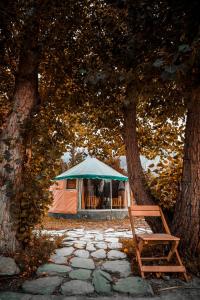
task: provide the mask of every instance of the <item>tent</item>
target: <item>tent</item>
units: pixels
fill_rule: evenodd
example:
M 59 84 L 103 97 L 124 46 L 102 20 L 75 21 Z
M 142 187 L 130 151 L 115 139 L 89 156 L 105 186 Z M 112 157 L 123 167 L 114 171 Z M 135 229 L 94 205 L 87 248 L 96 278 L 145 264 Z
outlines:
M 104 163 L 99 160 L 95 158 L 88 157 L 85 161 L 82 162 L 56 177 L 55 180 L 72 179 L 79 179 L 77 178 L 86 179 L 108 179 L 113 180 L 128 181 L 128 177 L 123 175 Z
M 125 210 L 127 211 L 127 208 L 130 204 L 130 194 L 128 181 L 128 177 L 120 173 L 104 163 L 95 158 L 88 157 L 87 159 L 63 173 L 54 178 L 55 183 L 50 187 L 53 194 L 53 204 L 49 211 L 51 213 L 57 213 L 69 215 L 76 215 L 79 217 L 81 213 L 90 215 L 90 212 L 95 211 L 101 213 L 102 211 Z

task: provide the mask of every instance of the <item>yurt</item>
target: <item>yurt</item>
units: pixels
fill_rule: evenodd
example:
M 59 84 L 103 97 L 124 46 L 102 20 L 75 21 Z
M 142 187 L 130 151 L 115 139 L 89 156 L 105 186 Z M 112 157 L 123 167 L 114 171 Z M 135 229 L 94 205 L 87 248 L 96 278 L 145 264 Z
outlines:
M 99 160 L 95 158 L 88 157 L 87 159 L 63 173 L 57 176 L 54 180 L 55 182 L 50 189 L 53 194 L 53 203 L 49 210 L 49 215 L 52 215 L 56 217 L 71 218 L 105 219 L 122 218 L 126 217 L 128 213 L 128 207 L 130 204 L 131 199 L 130 194 L 130 190 L 127 176 L 125 176 Z

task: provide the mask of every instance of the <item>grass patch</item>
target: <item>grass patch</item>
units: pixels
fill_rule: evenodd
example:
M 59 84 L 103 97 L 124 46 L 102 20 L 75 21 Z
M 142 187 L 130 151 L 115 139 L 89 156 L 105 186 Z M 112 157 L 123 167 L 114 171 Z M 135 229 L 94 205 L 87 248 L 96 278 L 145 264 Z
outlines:
M 41 228 L 48 230 L 59 230 L 80 228 L 91 229 L 107 229 L 111 227 L 114 228 L 118 229 L 122 228 L 125 229 L 129 229 L 130 227 L 130 222 L 128 218 L 121 220 L 98 220 L 78 219 L 69 219 L 54 217 L 46 215 L 43 219 L 41 226 L 40 224 L 36 226 L 36 229 Z

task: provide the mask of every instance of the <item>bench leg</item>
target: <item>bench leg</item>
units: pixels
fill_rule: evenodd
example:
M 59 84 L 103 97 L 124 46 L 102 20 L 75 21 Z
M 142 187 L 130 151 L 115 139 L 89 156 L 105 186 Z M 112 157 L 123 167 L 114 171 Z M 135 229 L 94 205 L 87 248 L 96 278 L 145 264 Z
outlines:
M 179 243 L 179 241 L 174 241 L 172 244 L 172 246 L 168 255 L 167 259 L 168 263 L 171 259 L 173 255 L 176 251 Z
M 137 239 L 136 241 L 136 255 L 140 271 L 141 277 L 144 278 L 145 278 L 144 272 L 142 271 L 142 267 L 141 252 L 139 250 L 138 244 L 137 243 Z M 141 250 L 143 246 L 141 245 L 143 244 L 140 244 Z
M 175 252 L 177 259 L 180 265 L 183 266 L 183 264 L 177 249 L 176 248 Z M 186 270 L 183 274 L 186 281 L 187 282 L 189 282 L 189 280 L 186 272 Z

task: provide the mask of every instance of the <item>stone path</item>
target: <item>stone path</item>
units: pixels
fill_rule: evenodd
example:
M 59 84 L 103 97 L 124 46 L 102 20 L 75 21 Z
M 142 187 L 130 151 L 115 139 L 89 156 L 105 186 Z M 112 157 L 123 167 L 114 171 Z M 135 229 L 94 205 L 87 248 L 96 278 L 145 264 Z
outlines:
M 39 267 L 36 274 L 41 278 L 24 283 L 22 287 L 25 292 L 30 292 L 35 294 L 37 290 L 42 294 L 51 294 L 56 290 L 61 294 L 66 296 L 77 295 L 110 295 L 120 293 L 134 295 L 150 296 L 154 294 L 151 286 L 140 278 L 131 276 L 131 267 L 126 254 L 121 251 L 122 245 L 119 238 L 132 238 L 132 232 L 124 229 L 118 230 L 111 228 L 104 230 L 85 230 L 82 228 L 72 230 L 51 232 L 52 235 L 60 235 L 64 234 L 63 244 L 63 248 L 57 249 L 50 259 L 51 263 Z M 54 276 L 53 284 L 50 276 Z M 42 283 L 45 286 L 41 292 Z M 142 228 L 138 232 L 145 232 Z M 57 280 L 61 277 L 61 281 Z M 123 280 L 127 277 L 128 280 Z M 47 278 L 49 279 L 49 287 L 48 282 Z M 42 275 L 48 277 L 41 277 Z
M 86 230 L 82 229 L 67 230 L 48 232 L 52 235 L 57 235 L 63 236 L 63 247 L 56 250 L 54 254 L 50 257 L 50 262 L 39 267 L 37 271 L 37 278 L 33 280 L 28 280 L 23 283 L 21 293 L 10 293 L 8 292 L 0 293 L 0 300 L 8 299 L 13 300 L 24 299 L 22 300 L 51 299 L 60 300 L 69 299 L 73 300 L 80 299 L 87 299 L 88 295 L 92 299 L 96 298 L 101 299 L 130 299 L 129 296 L 137 299 L 137 297 L 146 297 L 145 300 L 154 295 L 152 287 L 149 281 L 143 279 L 132 275 L 130 263 L 126 255 L 121 249 L 122 245 L 119 238 L 131 238 L 132 234 L 130 231 L 123 229 L 117 231 L 111 228 L 106 230 Z M 160 296 L 154 296 L 153 299 L 167 299 Z M 136 230 L 139 232 L 144 232 L 143 228 Z M 189 299 L 198 299 L 194 298 L 190 295 Z M 181 296 L 181 299 L 188 299 Z M 173 300 L 173 293 L 171 293 Z

